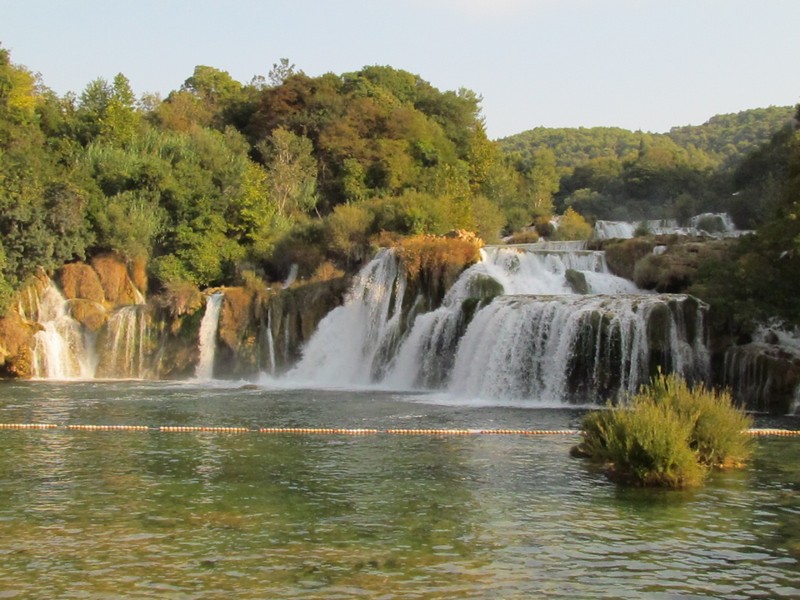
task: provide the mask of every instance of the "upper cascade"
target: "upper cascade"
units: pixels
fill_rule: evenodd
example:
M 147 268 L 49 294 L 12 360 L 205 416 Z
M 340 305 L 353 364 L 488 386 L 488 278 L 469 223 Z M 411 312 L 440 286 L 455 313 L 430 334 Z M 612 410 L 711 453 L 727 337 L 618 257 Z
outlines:
M 706 306 L 686 295 L 655 295 L 638 290 L 632 283 L 608 273 L 603 252 L 589 251 L 579 244 L 561 248 L 540 244 L 484 247 L 480 261 L 463 271 L 436 309 L 421 313 L 424 298 L 407 298 L 408 283 L 394 251 L 384 249 L 359 273 L 344 305 L 327 315 L 310 341 L 299 364 L 287 378 L 326 387 L 377 384 L 394 389 L 443 389 L 462 397 L 533 402 L 596 402 L 617 394 L 635 391 L 657 368 L 680 372 L 693 379 L 705 379 L 708 369 L 708 354 L 705 348 L 703 320 Z
M 687 224 L 681 225 L 677 219 L 667 219 L 645 220 L 637 222 L 599 220 L 595 222 L 593 237 L 599 240 L 616 238 L 627 239 L 635 237 L 638 231 L 656 235 L 671 234 L 720 238 L 729 237 L 738 237 L 752 232 L 737 229 L 730 216 L 726 213 L 704 213 L 692 217 Z

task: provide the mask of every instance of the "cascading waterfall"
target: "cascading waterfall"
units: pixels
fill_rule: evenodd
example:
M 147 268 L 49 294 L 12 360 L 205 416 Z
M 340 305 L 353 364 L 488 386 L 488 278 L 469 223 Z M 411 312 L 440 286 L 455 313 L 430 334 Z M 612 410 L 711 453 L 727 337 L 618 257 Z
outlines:
M 580 242 L 571 248 L 564 242 L 554 244 L 544 243 L 525 245 L 520 247 L 506 246 L 498 246 L 488 247 L 482 250 L 482 261 L 472 269 L 485 270 L 485 274 L 499 282 L 507 295 L 522 294 L 566 294 L 574 291 L 567 278 L 567 270 L 578 271 L 586 280 L 589 293 L 606 294 L 639 293 L 638 288 L 630 281 L 613 275 L 608 271 L 604 251 L 585 251 L 585 242 Z M 467 276 L 472 278 L 474 271 Z
M 214 370 L 214 362 L 216 353 L 217 333 L 222 303 L 224 297 L 223 293 L 219 292 L 213 294 L 207 298 L 205 312 L 201 322 L 199 334 L 199 360 L 195 372 L 195 378 L 202 380 L 208 380 L 213 378 Z
M 147 341 L 149 337 L 149 321 L 146 304 L 138 304 L 122 307 L 115 311 L 109 318 L 106 324 L 105 338 L 102 348 L 101 357 L 96 374 L 98 377 L 142 379 L 146 376 Z
M 276 359 L 274 339 L 272 331 L 272 308 L 270 307 L 267 313 L 266 333 L 265 331 L 267 346 L 269 365 L 270 370 L 269 375 L 275 375 L 276 371 Z
M 717 237 L 738 237 L 751 232 L 744 230 L 738 230 L 730 217 L 727 213 L 704 213 L 690 218 L 687 226 L 681 226 L 677 219 L 663 219 L 645 220 L 638 222 L 596 220 L 594 228 L 594 238 L 599 240 L 612 238 L 627 239 L 634 237 L 637 229 L 641 227 L 649 233 L 654 234 L 673 234 L 699 236 L 698 235 Z
M 722 384 L 731 390 L 734 397 L 756 410 L 771 410 L 779 403 L 784 404 L 788 414 L 795 414 L 800 406 L 800 388 L 797 365 L 800 365 L 800 335 L 798 330 L 785 330 L 779 322 L 763 324 L 757 328 L 750 343 L 741 345 L 732 346 L 725 351 Z
M 628 296 L 572 295 L 568 296 L 505 296 L 497 299 L 476 315 L 460 343 L 451 377 L 450 390 L 458 394 L 486 398 L 534 398 L 547 402 L 558 402 L 567 399 L 581 402 L 600 401 L 619 392 L 632 393 L 649 377 L 652 364 L 656 362 L 665 368 L 689 374 L 695 363 L 697 340 L 691 339 L 680 325 L 685 297 L 644 295 Z
M 93 345 L 84 333 L 80 324 L 68 314 L 66 299 L 49 279 L 41 295 L 29 302 L 28 318 L 39 323 L 43 329 L 35 333 L 35 343 L 33 351 L 32 372 L 34 378 L 61 379 L 91 378 L 94 374 L 95 363 Z
M 636 390 L 658 366 L 697 379 L 707 379 L 709 361 L 704 341 L 703 315 L 706 306 L 686 295 L 656 295 L 640 291 L 630 282 L 608 273 L 603 253 L 586 251 L 585 246 L 574 244 L 559 248 L 540 243 L 516 247 L 487 247 L 481 251 L 482 260 L 464 271 L 435 310 L 420 314 L 401 314 L 406 283 L 394 252 L 384 249 L 360 272 L 344 304 L 322 320 L 291 377 L 325 385 L 379 384 L 396 389 L 445 389 L 459 396 L 522 400 L 538 402 L 595 401 Z M 583 281 L 584 293 L 575 293 L 575 279 Z
M 365 384 L 373 381 L 373 369 L 379 369 L 385 362 L 385 356 L 400 332 L 401 302 L 405 292 L 405 278 L 399 269 L 396 257 L 392 251 L 383 248 L 374 259 L 362 269 L 357 276 L 343 304 L 329 313 L 320 323 L 316 332 L 304 350 L 302 359 L 288 375 L 290 379 L 329 385 Z

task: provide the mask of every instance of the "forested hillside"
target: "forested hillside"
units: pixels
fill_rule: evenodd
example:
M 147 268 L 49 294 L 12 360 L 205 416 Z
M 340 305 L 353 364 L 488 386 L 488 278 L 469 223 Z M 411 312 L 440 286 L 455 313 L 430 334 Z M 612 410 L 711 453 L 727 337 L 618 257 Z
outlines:
M 517 170 L 506 161 L 497 144 L 488 140 L 479 113 L 479 97 L 467 90 L 442 92 L 415 75 L 388 67 L 367 67 L 358 72 L 308 77 L 284 59 L 267 74 L 244 85 L 214 67 L 198 66 L 182 85 L 163 99 L 149 94 L 137 99 L 126 76 L 91 81 L 79 95 L 57 96 L 25 67 L 13 63 L 7 50 L 0 49 L 0 304 L 6 307 L 13 292 L 39 267 L 50 271 L 67 262 L 106 252 L 147 265 L 151 288 L 179 281 L 204 286 L 236 283 L 251 273 L 268 279 L 285 277 L 291 264 L 298 264 L 303 277 L 350 268 L 372 252 L 377 234 L 443 233 L 454 228 L 473 229 L 489 241 L 538 214 L 550 215 L 550 193 L 539 190 L 529 173 Z
M 684 218 L 709 210 L 730 212 L 741 227 L 760 228 L 759 235 L 736 246 L 740 281 L 709 265 L 696 290 L 760 318 L 772 311 L 800 323 L 790 271 L 797 259 L 798 143 L 790 108 L 771 108 L 715 117 L 703 126 L 676 128 L 664 135 L 607 128 L 529 131 L 498 142 L 488 140 L 480 112 L 480 98 L 470 90 L 442 91 L 412 73 L 384 66 L 368 66 L 356 72 L 309 77 L 284 58 L 264 76 L 243 84 L 217 68 L 200 65 L 165 99 L 148 93 L 137 97 L 125 75 L 90 81 L 80 94 L 56 95 L 26 67 L 13 63 L 7 50 L 0 50 L 0 311 L 5 312 L 16 292 L 39 268 L 51 273 L 66 263 L 111 253 L 146 276 L 150 292 L 185 283 L 196 288 L 285 279 L 294 264 L 303 278 L 330 278 L 357 267 L 379 246 L 404 235 L 467 229 L 491 242 L 533 223 L 537 230 L 523 235 L 565 239 L 589 237 L 592 219 Z M 777 280 L 775 300 L 757 308 L 738 294 L 758 283 L 759 290 Z M 561 216 L 557 229 L 550 222 L 555 214 Z
M 760 219 L 758 208 L 731 195 L 739 191 L 731 174 L 743 160 L 781 130 L 791 130 L 793 107 L 771 107 L 746 111 L 736 114 L 714 116 L 702 126 L 675 127 L 666 134 L 635 132 L 617 128 L 535 129 L 500 140 L 501 147 L 518 164 L 533 163 L 552 153 L 558 172 L 556 207 L 560 209 L 571 206 L 589 218 L 632 220 L 647 218 L 685 218 L 704 211 L 726 211 L 731 213 L 741 227 L 754 227 Z

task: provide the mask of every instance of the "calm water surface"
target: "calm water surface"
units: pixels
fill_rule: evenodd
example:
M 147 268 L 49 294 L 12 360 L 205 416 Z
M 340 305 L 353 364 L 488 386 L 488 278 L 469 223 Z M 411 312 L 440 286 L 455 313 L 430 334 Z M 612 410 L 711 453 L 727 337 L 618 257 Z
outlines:
M 0 598 L 523 598 L 546 597 L 591 598 L 771 598 L 800 596 L 800 438 L 758 439 L 754 459 L 743 472 L 716 474 L 700 491 L 674 492 L 618 489 L 583 462 L 567 456 L 575 437 L 467 436 L 463 437 L 374 435 L 366 436 L 71 431 L 61 429 L 46 431 L 0 431 Z M 417 428 L 568 428 L 580 423 L 581 410 L 457 405 L 432 396 L 381 392 L 243 389 L 195 384 L 30 382 L 0 384 L 0 422 L 91 424 Z M 763 424 L 800 428 L 797 418 Z

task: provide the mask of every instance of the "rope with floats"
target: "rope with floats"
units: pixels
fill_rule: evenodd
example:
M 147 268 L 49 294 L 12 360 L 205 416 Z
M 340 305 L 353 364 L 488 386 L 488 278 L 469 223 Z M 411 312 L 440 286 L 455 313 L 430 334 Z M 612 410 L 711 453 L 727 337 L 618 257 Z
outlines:
M 50 430 L 115 432 L 126 431 L 172 433 L 191 433 L 196 432 L 219 433 L 249 433 L 303 435 L 337 435 L 360 436 L 383 435 L 426 436 L 463 436 L 486 435 L 539 436 L 572 436 L 582 434 L 580 429 L 558 429 L 554 430 L 534 429 L 471 429 L 425 428 L 421 429 L 337 428 L 297 427 L 260 427 L 256 428 L 220 426 L 158 426 L 134 425 L 72 424 L 63 425 L 48 423 L 0 423 L 0 430 Z M 743 431 L 745 434 L 756 437 L 800 437 L 800 430 L 794 430 L 770 428 L 754 428 Z

